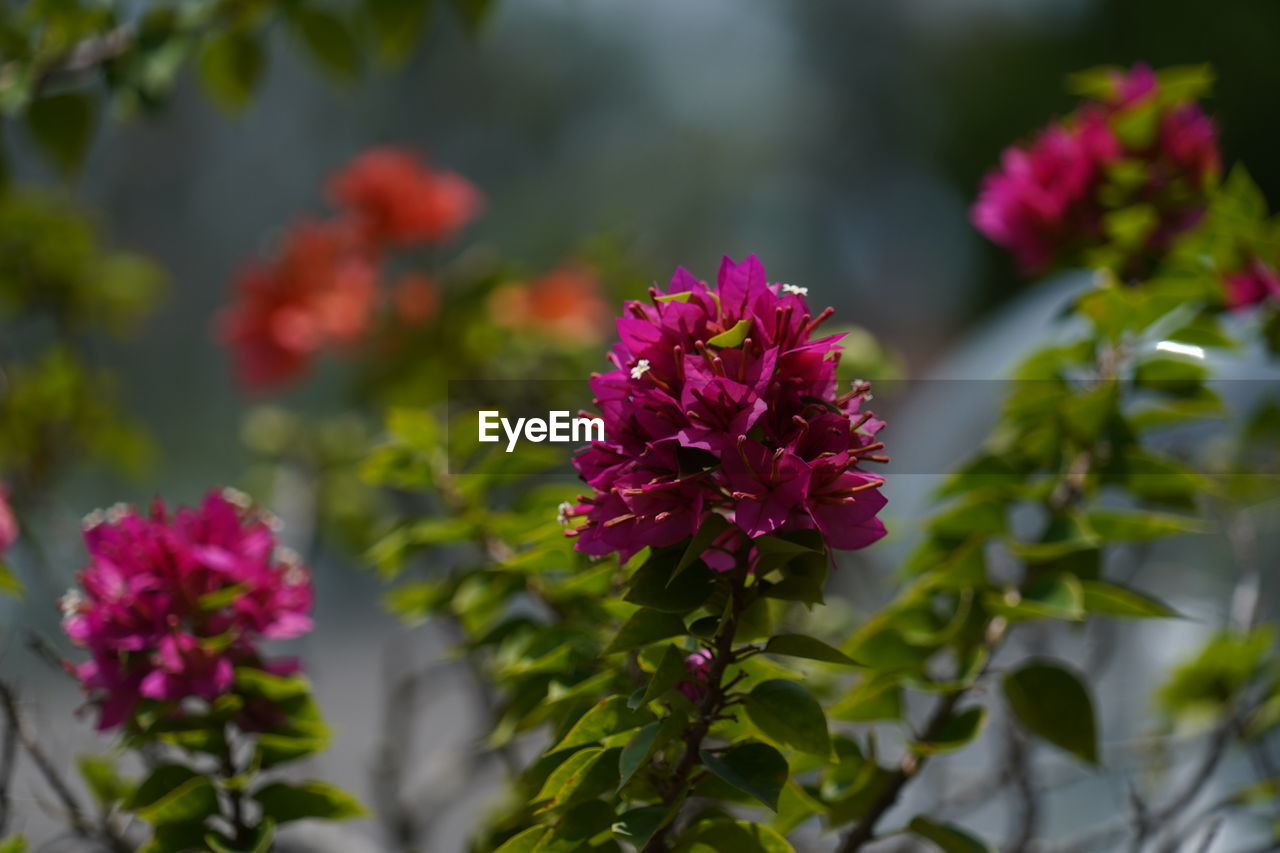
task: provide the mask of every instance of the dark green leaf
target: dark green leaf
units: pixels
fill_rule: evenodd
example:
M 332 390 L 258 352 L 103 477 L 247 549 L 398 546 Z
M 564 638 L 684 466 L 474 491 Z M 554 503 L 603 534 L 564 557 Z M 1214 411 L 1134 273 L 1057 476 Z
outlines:
M 1090 525 L 1097 535 L 1108 541 L 1149 541 L 1164 537 L 1192 533 L 1205 533 L 1208 527 L 1201 519 L 1165 513 L 1117 510 L 1092 510 L 1087 516 Z
M 620 785 L 625 785 L 635 773 L 648 759 L 652 752 L 659 733 L 663 726 L 662 722 L 653 722 L 640 729 L 622 750 L 619 757 Z
M 673 645 L 666 648 L 654 673 L 635 707 L 639 707 L 658 698 L 680 682 L 689 678 L 689 672 L 684 663 L 686 654 Z
M 423 37 L 433 6 L 431 0 L 366 0 L 365 7 L 377 41 L 379 57 L 385 62 L 400 63 L 406 60 Z
M 316 5 L 302 5 L 293 9 L 288 18 L 299 38 L 317 63 L 336 78 L 348 80 L 358 76 L 361 66 L 360 53 L 347 23 L 331 11 Z
M 922 816 L 917 816 L 910 821 L 908 828 L 915 834 L 933 843 L 943 853 L 990 853 L 991 847 L 964 831 L 954 826 L 937 822 Z
M 768 738 L 799 750 L 825 757 L 831 750 L 826 718 L 821 706 L 805 687 L 797 682 L 784 679 L 773 679 L 757 684 L 744 699 L 744 706 L 749 718 Z
M 278 824 L 304 819 L 344 820 L 364 816 L 365 810 L 356 798 L 337 788 L 326 783 L 314 781 L 300 784 L 280 782 L 269 784 L 254 794 L 264 813 Z
M 1086 687 L 1078 676 L 1060 664 L 1048 661 L 1033 661 L 1004 676 L 1003 691 L 1011 709 L 1021 724 L 1029 731 L 1090 763 L 1098 763 L 1097 733 L 1092 699 Z
M 857 663 L 842 652 L 829 645 L 809 636 L 796 634 L 782 634 L 772 638 L 767 642 L 764 651 L 769 654 L 787 656 L 820 661 L 847 666 L 857 666 Z
M 684 635 L 686 631 L 683 620 L 678 616 L 649 609 L 640 609 L 632 615 L 609 644 L 604 653 L 609 654 L 632 650 L 669 637 Z
M 496 4 L 495 0 L 450 0 L 453 6 L 467 31 L 473 35 L 477 34 L 485 24 Z
M 950 717 L 929 740 L 915 742 L 912 746 L 913 750 L 921 754 L 933 755 L 961 748 L 974 741 L 981 732 L 986 718 L 986 709 L 981 706 L 973 706 Z
M 689 834 L 691 840 L 707 846 L 720 853 L 796 853 L 791 844 L 775 830 L 767 826 L 746 821 L 714 820 L 695 826 Z
M 653 835 L 665 822 L 670 809 L 662 806 L 652 806 L 629 810 L 618 817 L 612 828 L 613 833 L 633 845 L 637 851 L 642 849 Z
M 196 821 L 217 813 L 219 809 L 216 791 L 209 779 L 182 765 L 166 764 L 158 767 L 142 782 L 125 804 L 126 808 L 136 813 L 139 818 L 154 825 L 177 824 Z
M 715 587 L 715 574 L 700 561 L 696 561 L 676 577 L 672 577 L 677 561 L 665 554 L 654 554 L 632 576 L 625 600 L 634 604 L 664 612 L 681 614 L 690 612 L 704 603 L 710 596 Z
M 772 810 L 777 811 L 778 798 L 789 776 L 789 769 L 785 758 L 774 748 L 760 742 L 748 742 L 730 748 L 724 753 L 714 754 L 704 750 L 701 754 L 704 765 L 718 777 L 734 787 L 755 798 Z
M 52 163 L 63 173 L 73 174 L 78 171 L 93 135 L 95 120 L 95 104 L 90 95 L 77 92 L 66 92 L 40 98 L 29 106 L 26 117 L 31 134 Z
M 602 700 L 585 713 L 554 748 L 548 751 L 553 752 L 598 742 L 608 736 L 638 728 L 651 721 L 653 716 L 647 712 L 628 708 L 626 697 L 614 696 Z
M 1082 582 L 1085 609 L 1089 614 L 1107 615 L 1131 618 L 1175 618 L 1181 615 L 1163 603 L 1138 592 L 1122 586 L 1102 581 L 1088 580 Z
M 250 31 L 235 30 L 213 36 L 205 43 L 199 58 L 200 79 L 206 93 L 217 106 L 229 114 L 239 114 L 248 104 L 263 75 L 266 65 L 266 53 L 259 39 Z

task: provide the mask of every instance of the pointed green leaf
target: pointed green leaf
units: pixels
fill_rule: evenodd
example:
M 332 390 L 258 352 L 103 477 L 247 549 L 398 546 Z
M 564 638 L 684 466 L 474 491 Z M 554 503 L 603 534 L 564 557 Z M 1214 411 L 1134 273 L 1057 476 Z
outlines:
M 280 782 L 269 784 L 253 795 L 262 808 L 264 814 L 279 824 L 297 820 L 312 818 L 337 821 L 360 817 L 367 812 L 355 797 L 327 783 L 313 781 L 300 784 Z
M 707 340 L 708 345 L 724 348 L 740 347 L 751 331 L 752 322 L 750 317 L 739 321 L 731 328 Z
M 789 770 L 786 760 L 776 749 L 763 743 L 751 741 L 732 747 L 723 753 L 715 754 L 704 750 L 701 755 L 704 765 L 722 780 L 758 800 L 773 811 L 777 811 L 778 798 L 788 778 Z
M 604 654 L 610 654 L 631 650 L 670 637 L 684 635 L 686 631 L 684 623 L 679 616 L 650 609 L 640 609 L 632 615 L 605 649 Z
M 747 715 L 760 731 L 770 739 L 799 750 L 826 757 L 830 751 L 830 741 L 826 718 L 822 708 L 806 688 L 797 682 L 784 679 L 774 679 L 758 683 L 743 700 Z
M 764 648 L 765 653 L 819 661 L 846 666 L 859 666 L 855 661 L 837 649 L 815 638 L 798 634 L 781 634 L 770 639 Z
M 1179 618 L 1180 614 L 1161 602 L 1129 588 L 1103 581 L 1089 580 L 1082 582 L 1084 609 L 1090 614 L 1115 616 L 1130 618 Z
M 1092 764 L 1098 763 L 1097 733 L 1092 699 L 1081 678 L 1061 664 L 1042 660 L 1029 662 L 1004 677 L 1003 684 L 1004 695 L 1016 718 L 1030 732 Z
M 81 92 L 65 92 L 40 98 L 31 104 L 26 114 L 27 126 L 36 142 L 56 168 L 67 175 L 78 172 L 93 135 L 95 120 L 95 103 L 91 96 Z
M 652 715 L 646 711 L 628 709 L 626 697 L 613 696 L 602 700 L 586 712 L 555 747 L 547 752 L 554 752 L 598 742 L 608 736 L 641 727 L 652 720 Z
M 907 825 L 911 832 L 931 842 L 943 853 L 991 853 L 992 848 L 963 830 L 949 824 L 940 823 L 918 815 Z
M 234 115 L 242 111 L 249 103 L 263 75 L 266 65 L 266 52 L 261 42 L 251 31 L 235 30 L 216 35 L 208 40 L 201 51 L 198 64 L 202 86 L 209 97 L 224 112 Z
M 952 716 L 948 720 L 934 735 L 930 740 L 912 743 L 912 750 L 920 754 L 931 755 L 952 751 L 964 747 L 976 739 L 980 734 L 986 719 L 986 709 L 981 706 L 973 706 Z

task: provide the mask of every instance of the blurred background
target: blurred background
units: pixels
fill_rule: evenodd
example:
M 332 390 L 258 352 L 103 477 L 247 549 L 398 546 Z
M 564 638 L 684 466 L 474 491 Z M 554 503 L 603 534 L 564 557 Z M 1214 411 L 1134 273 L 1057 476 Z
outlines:
M 30 578 L 26 605 L 3 604 L 13 637 L 22 623 L 52 635 L 57 629 L 53 604 L 82 558 L 74 520 L 93 507 L 160 494 L 186 503 L 247 467 L 240 426 L 254 398 L 240 388 L 210 328 L 228 299 L 234 273 L 302 212 L 320 207 L 324 179 L 355 154 L 380 142 L 412 146 L 479 185 L 487 207 L 466 238 L 530 269 L 544 269 L 601 238 L 620 248 L 631 266 L 662 282 L 677 264 L 709 277 L 723 255 L 759 254 L 773 278 L 807 286 L 811 303 L 835 305 L 841 319 L 869 329 L 900 356 L 906 375 L 988 379 L 1036 341 L 1072 279 L 1026 288 L 1003 253 L 983 241 L 966 220 L 978 183 L 1005 147 L 1071 107 L 1063 76 L 1097 64 L 1213 64 L 1220 79 L 1208 108 L 1219 120 L 1226 163 L 1244 161 L 1269 198 L 1280 198 L 1280 111 L 1271 108 L 1280 80 L 1274 49 L 1280 33 L 1280 3 L 1246 0 L 1213 6 L 1186 0 L 903 0 L 892 2 L 747 0 L 506 0 L 475 38 L 443 15 L 402 71 L 365 73 L 357 82 L 334 85 L 279 32 L 260 91 L 241 116 L 228 121 L 184 77 L 167 109 L 148 120 L 106 125 L 88 152 L 82 176 L 68 184 L 44 167 L 21 130 L 6 126 L 15 180 L 65 188 L 96 214 L 106 243 L 155 258 L 172 280 L 168 297 L 135 339 L 101 344 L 93 358 L 124 376 L 125 407 L 154 433 L 157 463 L 135 480 L 85 467 L 61 483 L 48 517 L 64 531 L 45 543 L 62 578 Z M 302 643 L 323 704 L 340 734 L 321 768 L 358 792 L 366 791 L 378 729 L 384 670 L 439 656 L 443 640 L 428 629 L 404 634 L 378 606 L 379 583 L 337 560 L 317 566 L 321 632 Z M 438 795 L 465 754 L 468 694 L 457 673 L 443 673 L 419 733 L 421 785 Z M 3 666 L 21 675 L 57 755 L 98 747 L 87 721 L 73 722 L 75 692 L 35 660 L 12 652 Z M 1172 659 L 1206 631 L 1223 593 L 1210 577 L 1179 577 L 1184 589 L 1168 598 L 1207 624 L 1143 629 L 1127 635 L 1134 662 L 1149 654 Z M 284 401 L 303 412 L 341 412 L 343 368 L 328 363 Z M 476 792 L 441 817 L 431 850 L 454 851 L 486 803 L 483 775 Z M 983 414 L 922 400 L 911 411 L 918 424 L 954 417 L 958 453 L 981 439 Z M 1121 777 L 1107 784 L 1088 783 L 1052 824 L 1068 826 L 1124 793 Z M 1136 714 L 1144 711 L 1150 684 L 1130 678 L 1120 661 L 1115 682 Z M 908 535 L 919 485 L 910 485 L 892 520 Z M 29 828 L 43 825 L 33 797 L 29 801 Z M 977 816 L 977 823 L 1001 826 L 999 814 Z M 1114 719 L 1108 736 L 1133 735 Z

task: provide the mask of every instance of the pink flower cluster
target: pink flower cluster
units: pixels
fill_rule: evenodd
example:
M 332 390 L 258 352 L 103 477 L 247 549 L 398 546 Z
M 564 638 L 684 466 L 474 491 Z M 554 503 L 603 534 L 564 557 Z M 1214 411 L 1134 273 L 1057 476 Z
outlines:
M 1223 280 L 1228 307 L 1237 310 L 1248 308 L 1268 300 L 1280 303 L 1280 275 L 1275 268 L 1258 258 L 1254 258 L 1240 270 L 1225 276 Z
M 753 255 L 740 264 L 724 258 L 714 290 L 682 268 L 675 272 L 666 295 L 652 288 L 649 303 L 631 301 L 617 324 L 620 340 L 609 355 L 615 368 L 590 380 L 605 427 L 605 441 L 594 443 L 574 459 L 579 473 L 595 491 L 565 514 L 586 517 L 586 524 L 571 531 L 578 550 L 595 555 L 618 552 L 624 560 L 645 546 L 671 546 L 692 536 L 713 512 L 732 524 L 704 557 L 715 569 L 727 569 L 750 538 L 791 531 L 818 530 L 832 548 L 859 549 L 885 535 L 877 514 L 886 502 L 879 490 L 884 479 L 859 468 L 864 460 L 884 461 L 874 434 L 883 424 L 859 410 L 870 386 L 863 383 L 838 396 L 836 374 L 840 335 L 813 339 L 812 332 L 833 313 L 830 308 L 815 317 L 805 302 L 805 288 L 767 282 L 764 267 Z
M 8 487 L 0 482 L 0 560 L 3 560 L 4 556 L 17 540 L 19 535 L 19 526 L 15 515 L 10 505 Z
M 74 644 L 90 651 L 90 660 L 71 667 L 98 710 L 100 730 L 127 724 L 141 700 L 180 704 L 187 699 L 213 700 L 232 689 L 235 667 L 261 668 L 281 675 L 297 669 L 292 661 L 267 661 L 259 647 L 260 641 L 291 639 L 311 630 L 312 588 L 309 573 L 294 556 L 276 547 L 273 518 L 251 506 L 242 495 L 229 490 L 210 493 L 197 508 L 181 508 L 171 514 L 159 500 L 146 515 L 125 506 L 87 517 L 84 535 L 91 562 L 78 576 L 79 587 L 62 598 L 63 627 Z
M 1083 103 L 1073 114 L 1041 131 L 1026 147 L 1010 147 L 1003 153 L 1000 167 L 987 175 L 971 212 L 972 223 L 991 240 L 1009 250 L 1026 273 L 1041 272 L 1055 264 L 1079 261 L 1078 253 L 1103 241 L 1106 213 L 1136 205 L 1149 205 L 1157 217 L 1141 251 L 1157 252 L 1203 216 L 1209 187 L 1221 171 L 1215 124 L 1194 101 L 1169 99 L 1152 69 L 1140 64 L 1127 72 L 1113 72 L 1109 96 Z M 1149 115 L 1150 131 L 1142 129 Z

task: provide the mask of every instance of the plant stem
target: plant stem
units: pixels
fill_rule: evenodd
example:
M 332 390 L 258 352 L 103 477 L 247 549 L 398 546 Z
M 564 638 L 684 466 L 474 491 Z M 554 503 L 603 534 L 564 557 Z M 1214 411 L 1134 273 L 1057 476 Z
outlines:
M 740 616 L 750 603 L 746 586 L 747 570 L 745 559 L 739 558 L 739 568 L 735 571 L 730 591 L 730 606 L 713 639 L 713 656 L 707 674 L 705 692 L 697 706 L 697 717 L 684 733 L 684 750 L 666 785 L 664 800 L 674 810 L 642 849 L 640 853 L 660 853 L 669 849 L 667 836 L 677 820 L 679 807 L 687 797 L 693 785 L 694 774 L 700 765 L 702 745 L 714 722 L 726 706 L 728 686 L 723 678 L 729 666 L 735 662 L 734 642 Z

